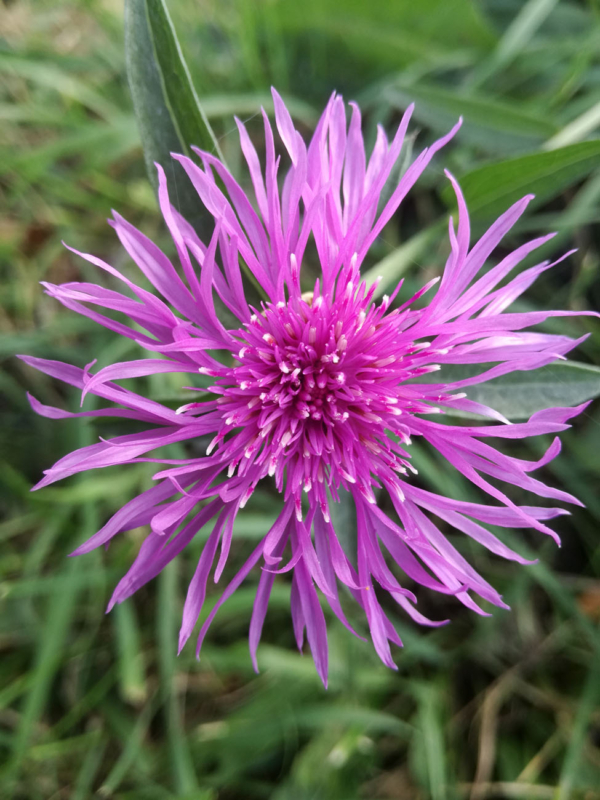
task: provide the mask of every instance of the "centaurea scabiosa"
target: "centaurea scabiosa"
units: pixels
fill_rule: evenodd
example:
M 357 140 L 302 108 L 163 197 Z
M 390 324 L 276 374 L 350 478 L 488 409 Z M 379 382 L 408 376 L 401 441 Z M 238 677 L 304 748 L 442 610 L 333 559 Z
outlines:
M 48 417 L 113 416 L 142 421 L 147 429 L 84 447 L 57 461 L 36 488 L 83 471 L 147 460 L 161 461 L 153 487 L 131 500 L 74 553 L 84 554 L 126 531 L 146 525 L 151 528 L 132 566 L 116 587 L 108 608 L 123 601 L 158 574 L 209 522 L 213 526 L 188 589 L 180 635 L 182 648 L 200 617 L 211 570 L 218 582 L 228 559 L 236 517 L 262 481 L 271 481 L 282 499 L 277 519 L 223 592 L 199 632 L 198 651 L 217 610 L 258 564 L 261 568 L 249 633 L 253 665 L 275 575 L 291 571 L 291 616 L 299 648 L 306 634 L 319 675 L 326 683 L 328 658 L 326 625 L 320 597 L 350 631 L 340 598 L 340 587 L 363 609 L 375 649 L 385 664 L 394 667 L 389 643 L 402 644 L 374 589 L 387 592 L 416 622 L 436 626 L 416 609 L 414 592 L 402 586 L 400 573 L 430 589 L 451 595 L 473 611 L 484 614 L 472 595 L 503 607 L 501 596 L 474 570 L 440 530 L 439 521 L 468 536 L 501 557 L 527 563 L 485 527 L 532 528 L 556 538 L 547 521 L 566 512 L 560 508 L 516 505 L 497 484 L 497 479 L 551 500 L 577 504 L 576 498 L 529 476 L 560 452 L 557 438 L 537 463 L 508 456 L 490 442 L 561 432 L 583 407 L 541 410 L 525 422 L 512 424 L 494 410 L 469 399 L 469 387 L 509 372 L 536 369 L 563 357 L 579 342 L 566 336 L 526 332 L 529 327 L 566 311 L 508 312 L 508 308 L 550 264 L 546 261 L 504 279 L 551 236 L 537 237 L 484 270 L 497 245 L 526 210 L 530 195 L 515 203 L 471 247 L 468 212 L 458 183 L 449 175 L 458 203 L 458 224 L 449 223 L 450 253 L 441 276 L 404 300 L 400 283 L 380 302 L 361 279 L 360 268 L 370 248 L 437 151 L 453 137 L 458 127 L 420 153 L 405 171 L 386 202 L 379 202 L 402 149 L 412 109 L 407 110 L 391 142 L 380 127 L 373 150 L 366 158 L 359 108 L 353 104 L 349 124 L 341 97 L 332 96 L 307 148 L 280 97 L 274 93 L 276 127 L 291 164 L 282 182 L 272 127 L 264 114 L 266 171 L 242 123 L 237 124 L 254 191 L 252 202 L 222 163 L 209 153 L 197 151 L 200 162 L 175 154 L 215 223 L 210 242 L 203 242 L 170 202 L 164 171 L 157 165 L 160 207 L 179 259 L 177 266 L 153 243 L 117 213 L 111 223 L 125 250 L 158 293 L 148 292 L 101 259 L 82 253 L 77 254 L 123 284 L 126 294 L 91 283 L 44 284 L 48 293 L 67 307 L 137 342 L 154 355 L 96 370 L 25 356 L 24 361 L 49 375 L 111 402 L 110 408 L 73 414 L 30 400 L 35 411 Z M 490 499 L 483 503 L 457 501 L 421 488 L 411 464 L 411 441 L 419 436 Z M 210 378 L 209 396 L 175 410 L 119 386 L 118 380 L 160 373 L 199 373 Z M 352 495 L 356 511 L 357 543 L 352 553 L 340 543 L 330 512 L 342 489 Z M 148 455 L 159 447 L 211 437 L 205 456 L 172 461 Z M 314 243 L 321 273 L 311 286 L 303 282 L 302 267 L 308 242 Z M 240 262 L 250 271 L 267 299 L 252 308 L 246 300 Z M 444 382 L 445 364 L 483 365 L 476 376 Z M 449 425 L 439 415 L 450 409 L 493 420 Z M 215 311 L 216 296 L 236 323 L 226 327 Z M 390 495 L 393 517 L 378 506 L 378 492 Z M 128 317 L 137 327 L 99 313 L 98 306 Z M 433 297 L 423 308 L 413 305 L 426 291 Z M 438 383 L 422 376 L 442 369 Z

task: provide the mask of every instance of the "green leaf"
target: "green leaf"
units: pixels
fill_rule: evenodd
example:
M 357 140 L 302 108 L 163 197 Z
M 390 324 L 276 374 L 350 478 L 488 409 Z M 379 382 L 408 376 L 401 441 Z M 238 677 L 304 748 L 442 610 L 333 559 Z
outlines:
M 97 773 L 101 767 L 106 748 L 106 742 L 103 736 L 101 728 L 97 728 L 89 739 L 91 743 L 85 756 L 81 760 L 81 766 L 78 773 L 77 781 L 74 788 L 72 796 L 73 800 L 83 800 L 90 796 L 93 783 Z
M 26 757 L 32 736 L 51 695 L 52 682 L 60 665 L 65 641 L 68 637 L 76 614 L 78 586 L 77 576 L 78 566 L 72 559 L 66 566 L 61 576 L 60 584 L 53 593 L 45 614 L 42 632 L 37 650 L 36 661 L 27 677 L 31 678 L 30 689 L 24 701 L 19 720 L 19 726 L 13 738 L 13 760 L 11 765 L 15 774 L 21 768 Z
M 138 622 L 132 603 L 118 604 L 115 610 L 114 620 L 116 627 L 116 638 L 119 660 L 119 670 L 120 692 L 125 701 L 134 705 L 142 705 L 148 698 L 148 689 L 146 684 L 143 657 L 140 645 L 140 635 Z
M 432 800 L 444 800 L 448 797 L 446 773 L 444 730 L 442 707 L 443 687 L 435 684 L 428 685 L 417 683 L 414 687 L 415 698 L 418 704 L 417 719 L 421 735 L 413 740 L 412 746 L 415 751 L 413 756 L 421 766 L 422 777 L 429 790 L 429 794 Z
M 488 59 L 482 62 L 474 72 L 469 82 L 470 86 L 480 85 L 493 75 L 505 67 L 524 51 L 540 27 L 557 6 L 558 0 L 528 0 L 513 19 Z
M 153 44 L 155 62 L 159 71 L 164 96 L 175 129 L 186 152 L 191 144 L 195 144 L 223 159 L 217 140 L 213 132 L 193 86 L 190 73 L 186 63 L 164 0 L 145 0 L 149 29 Z
M 600 126 L 600 102 L 597 102 L 568 124 L 544 145 L 544 149 L 550 150 L 580 141 L 586 137 Z
M 470 212 L 477 212 L 479 216 L 493 216 L 502 212 L 511 204 L 529 192 L 535 194 L 537 203 L 553 198 L 568 187 L 600 166 L 600 138 L 560 148 L 547 152 L 541 152 L 492 163 L 475 169 L 461 177 L 460 182 Z M 453 192 L 448 188 L 441 194 L 448 205 L 454 205 Z
M 195 91 L 170 17 L 163 0 L 128 0 L 125 4 L 125 44 L 127 73 L 135 112 L 141 137 L 148 174 L 153 185 L 158 187 L 154 162 L 160 163 L 170 178 L 173 174 L 173 162 L 169 153 L 176 151 L 191 156 L 191 145 L 213 152 L 222 160 L 219 146 Z M 212 219 L 204 209 L 190 183 L 186 180 L 176 184 L 179 211 L 201 232 L 206 232 Z
M 519 371 L 465 389 L 469 399 L 490 406 L 512 420 L 528 419 L 535 412 L 546 408 L 574 406 L 600 395 L 600 367 L 572 361 L 558 362 L 529 372 Z M 441 374 L 444 381 L 460 380 L 483 371 L 481 365 L 475 366 L 443 367 L 442 372 L 433 374 L 439 382 Z
M 89 109 L 103 119 L 107 120 L 118 119 L 122 113 L 119 108 L 91 87 L 89 82 L 85 82 L 67 72 L 49 61 L 28 59 L 9 53 L 0 53 L 0 73 L 7 73 L 16 75 L 35 84 L 52 89 L 64 97 L 77 102 Z
M 157 621 L 160 674 L 160 690 L 164 706 L 163 711 L 170 753 L 170 762 L 174 781 L 177 787 L 178 794 L 191 794 L 199 791 L 193 763 L 186 738 L 183 715 L 180 697 L 176 690 L 177 668 L 175 655 L 177 651 L 177 627 L 179 616 L 177 593 L 177 563 L 172 561 L 164 568 L 159 577 L 159 586 L 158 593 L 159 609 Z
M 375 732 L 380 732 L 407 738 L 414 734 L 415 730 L 414 726 L 385 711 L 348 704 L 337 703 L 334 707 L 321 705 L 308 705 L 301 708 L 294 719 L 300 727 L 320 729 L 325 725 L 333 723 L 359 726 L 370 733 Z
M 365 58 L 391 70 L 415 60 L 433 62 L 459 47 L 463 49 L 474 47 L 488 50 L 495 44 L 495 38 L 475 4 L 466 0 L 452 0 L 440 6 L 439 0 L 421 0 L 420 4 L 409 0 L 396 0 L 392 2 L 366 3 L 362 0 L 305 0 L 301 3 L 284 0 L 281 4 L 281 23 L 285 30 L 303 30 L 310 34 L 329 34 L 333 40 L 330 46 L 333 51 L 336 39 L 341 39 L 355 57 Z
M 393 106 L 405 109 L 412 101 L 416 103 L 414 114 L 416 119 L 432 127 L 436 130 L 445 132 L 454 125 L 461 115 L 465 120 L 460 133 L 461 139 L 471 141 L 488 152 L 527 150 L 556 134 L 556 125 L 518 103 L 508 103 L 487 96 L 472 94 L 460 94 L 453 90 L 431 85 L 398 81 L 383 92 L 384 98 Z
M 98 792 L 98 796 L 111 797 L 121 784 L 134 770 L 137 762 L 141 761 L 141 755 L 143 751 L 143 747 L 148 728 L 156 710 L 156 700 L 153 696 L 141 710 L 134 723 L 127 721 L 128 729 L 121 746 L 119 755 L 102 784 Z M 103 710 L 107 713 L 108 707 Z

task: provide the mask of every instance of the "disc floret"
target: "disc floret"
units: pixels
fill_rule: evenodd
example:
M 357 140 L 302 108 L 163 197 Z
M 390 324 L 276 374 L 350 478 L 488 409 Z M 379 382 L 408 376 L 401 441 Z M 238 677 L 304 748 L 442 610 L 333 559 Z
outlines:
M 354 485 L 369 502 L 375 503 L 373 487 L 395 482 L 395 475 L 412 469 L 409 460 L 410 429 L 403 421 L 403 414 L 435 410 L 431 406 L 415 402 L 404 387 L 408 380 L 438 367 L 423 363 L 429 342 L 416 343 L 404 332 L 411 319 L 411 310 L 406 306 L 389 312 L 391 300 L 387 295 L 377 304 L 373 299 L 377 283 L 368 288 L 354 264 L 342 271 L 329 297 L 323 294 L 318 279 L 313 292 L 292 294 L 287 302 L 265 303 L 238 333 L 241 345 L 233 367 L 222 367 L 213 390 L 220 394 L 219 407 L 224 425 L 208 447 L 209 455 L 216 447 L 221 458 L 229 461 L 229 477 L 236 475 L 247 483 L 242 503 L 246 502 L 259 481 L 269 474 L 286 499 L 293 495 L 298 519 L 302 518 L 301 492 L 310 495 L 310 507 L 315 500 L 328 518 L 327 486 L 337 500 L 336 489 Z

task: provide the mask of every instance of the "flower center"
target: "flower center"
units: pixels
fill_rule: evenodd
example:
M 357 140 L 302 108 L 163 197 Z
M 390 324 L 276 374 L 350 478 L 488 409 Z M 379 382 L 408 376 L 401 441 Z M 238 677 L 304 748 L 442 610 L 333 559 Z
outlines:
M 291 420 L 305 420 L 320 421 L 329 426 L 348 418 L 348 412 L 344 409 L 349 399 L 345 373 L 342 368 L 348 341 L 339 323 L 332 327 L 328 314 L 310 309 L 301 301 L 298 312 L 290 314 L 283 304 L 266 310 L 264 314 L 254 320 L 248 340 L 250 346 L 243 347 L 239 354 L 241 365 L 235 372 L 240 389 L 255 392 L 261 402 L 262 411 L 258 422 L 263 432 L 271 430 L 277 419 L 285 420 L 293 436 L 298 425 Z
M 317 285 L 313 296 L 293 296 L 288 303 L 266 304 L 238 334 L 242 344 L 234 366 L 220 371 L 215 390 L 223 396 L 218 401 L 225 425 L 209 447 L 208 453 L 218 446 L 218 454 L 229 463 L 229 472 L 248 482 L 244 503 L 262 477 L 273 475 L 279 490 L 296 498 L 297 514 L 301 514 L 301 492 L 314 492 L 323 509 L 327 506 L 326 485 L 335 496 L 338 487 L 354 485 L 371 503 L 376 501 L 371 487 L 394 482 L 395 473 L 405 473 L 410 466 L 405 446 L 411 443 L 406 412 L 421 410 L 404 385 L 406 380 L 429 369 L 416 369 L 413 357 L 427 345 L 415 345 L 403 330 L 406 313 L 387 312 L 390 300 L 386 296 L 379 306 L 371 301 L 375 292 L 350 273 L 346 282 L 339 281 L 335 294 L 329 300 L 319 294 Z

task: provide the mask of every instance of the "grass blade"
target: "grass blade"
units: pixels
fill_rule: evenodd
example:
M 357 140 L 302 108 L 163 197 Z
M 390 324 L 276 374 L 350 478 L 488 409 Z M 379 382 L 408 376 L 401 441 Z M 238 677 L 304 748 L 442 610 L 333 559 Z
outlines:
M 116 627 L 119 661 L 119 679 L 121 695 L 125 701 L 138 706 L 146 700 L 148 692 L 145 678 L 143 656 L 141 651 L 139 629 L 132 602 L 118 604 L 114 611 Z
M 76 607 L 78 583 L 76 579 L 79 566 L 72 558 L 68 563 L 61 581 L 53 595 L 44 623 L 29 690 L 24 703 L 23 710 L 13 745 L 13 760 L 11 772 L 16 775 L 22 766 L 26 756 L 34 729 L 43 712 L 50 693 L 52 682 L 57 669 L 61 666 L 63 646 L 68 635 Z
M 199 790 L 182 722 L 182 711 L 175 681 L 176 675 L 177 632 L 176 621 L 179 615 L 176 599 L 177 563 L 172 561 L 162 572 L 159 578 L 158 609 L 158 640 L 162 698 L 165 704 L 164 708 L 165 720 L 170 750 L 170 760 L 178 793 L 185 794 Z
M 577 783 L 580 764 L 585 747 L 588 730 L 592 716 L 597 712 L 600 699 L 600 647 L 597 639 L 594 659 L 590 667 L 570 734 L 569 744 L 565 756 L 558 790 L 555 796 L 557 800 L 569 800 Z

